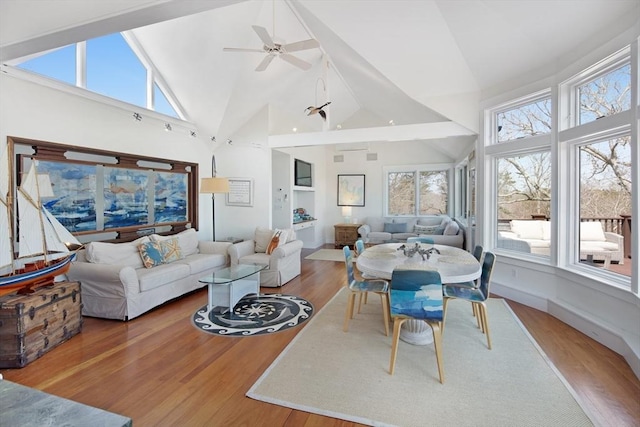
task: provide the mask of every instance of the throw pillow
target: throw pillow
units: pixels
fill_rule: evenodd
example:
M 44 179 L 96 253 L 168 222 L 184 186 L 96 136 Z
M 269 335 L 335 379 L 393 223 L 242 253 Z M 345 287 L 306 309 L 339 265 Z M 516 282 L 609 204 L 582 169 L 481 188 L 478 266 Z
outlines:
M 392 233 L 403 233 L 407 232 L 407 227 L 406 223 L 386 223 L 385 222 L 383 231 L 385 232 Z
M 257 253 L 265 253 L 268 246 L 273 236 L 274 232 L 273 230 L 268 229 L 260 227 L 257 227 L 255 231 L 255 247 L 254 251 Z
M 284 241 L 287 237 L 282 235 L 282 230 L 276 230 L 269 244 L 268 245 L 266 250 L 266 254 L 270 255 L 277 247 L 281 245 L 281 241 L 285 242 Z
M 450 221 L 444 230 L 443 234 L 446 235 L 457 235 L 459 230 L 459 225 L 454 221 Z
M 433 225 L 435 226 L 419 225 L 415 225 L 413 231 L 416 234 L 436 234 L 436 232 L 439 227 L 440 226 Z M 444 228 L 441 229 L 444 231 Z
M 158 242 L 163 259 L 163 263 L 170 263 L 184 258 L 181 248 L 179 239 L 176 237 L 174 238 L 168 239 Z
M 160 246 L 160 243 L 151 241 L 146 243 L 140 244 L 138 247 L 143 264 L 147 268 L 151 268 L 163 264 L 164 260 Z

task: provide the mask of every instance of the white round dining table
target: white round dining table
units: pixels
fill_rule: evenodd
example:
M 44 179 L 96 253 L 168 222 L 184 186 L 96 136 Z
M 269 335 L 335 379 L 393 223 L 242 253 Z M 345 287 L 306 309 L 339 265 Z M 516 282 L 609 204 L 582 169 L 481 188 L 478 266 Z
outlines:
M 436 248 L 439 253 L 433 252 L 428 259 L 423 260 L 419 253 L 409 257 L 405 256 L 402 250 L 398 250 L 404 243 L 388 243 L 369 247 L 357 257 L 356 264 L 359 271 L 370 276 L 391 280 L 393 270 L 397 268 L 438 271 L 443 284 L 473 281 L 480 277 L 482 269 L 481 265 L 471 253 L 459 248 L 443 245 L 420 244 L 422 249 Z M 417 345 L 425 345 L 433 342 L 431 329 L 426 322 L 420 320 L 412 321 L 404 322 L 400 336 L 403 341 Z

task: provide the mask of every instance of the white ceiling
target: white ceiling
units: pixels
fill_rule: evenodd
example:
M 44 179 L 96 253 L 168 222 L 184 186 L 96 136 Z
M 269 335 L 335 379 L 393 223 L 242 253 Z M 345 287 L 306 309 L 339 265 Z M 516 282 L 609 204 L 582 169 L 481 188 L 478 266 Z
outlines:
M 482 92 L 536 70 L 554 69 L 564 56 L 575 54 L 585 40 L 608 39 L 637 23 L 640 15 L 640 0 L 275 0 L 135 0 L 51 0 L 1 0 L 0 5 L 0 59 L 5 62 L 48 49 L 118 31 L 131 30 L 184 109 L 188 119 L 209 135 L 230 135 L 267 106 L 270 110 L 270 134 L 288 134 L 295 125 L 299 133 L 343 129 L 387 126 L 392 119 L 402 135 L 420 129 L 412 139 L 425 139 L 453 158 L 471 142 L 478 127 L 477 103 Z M 223 47 L 262 48 L 262 44 L 250 26 L 264 26 L 271 34 L 275 28 L 276 37 L 288 43 L 315 37 L 322 47 L 294 54 L 314 65 L 305 72 L 279 59 L 274 60 L 264 73 L 254 71 L 264 54 L 222 52 Z M 330 99 L 328 124 L 324 124 L 318 115 L 306 117 L 304 108 L 322 103 Z M 440 137 L 443 123 L 452 135 L 444 148 Z M 387 132 L 386 140 L 394 140 L 393 132 Z

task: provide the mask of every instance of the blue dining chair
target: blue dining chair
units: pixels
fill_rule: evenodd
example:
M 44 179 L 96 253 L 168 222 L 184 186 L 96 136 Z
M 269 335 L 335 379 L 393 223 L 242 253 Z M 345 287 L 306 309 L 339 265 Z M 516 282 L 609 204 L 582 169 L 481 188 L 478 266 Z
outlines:
M 389 285 L 388 281 L 382 279 L 368 280 L 356 280 L 354 272 L 353 257 L 348 246 L 344 246 L 343 249 L 347 274 L 349 294 L 343 329 L 347 333 L 349 321 L 353 318 L 354 314 L 355 296 L 365 294 L 369 292 L 373 292 L 380 295 L 381 299 L 383 314 L 383 318 L 385 330 L 385 335 L 389 336 Z
M 395 365 L 401 327 L 405 321 L 412 319 L 425 321 L 432 329 L 440 383 L 444 383 L 444 375 L 442 357 L 443 292 L 440 274 L 436 271 L 422 270 L 405 270 L 395 269 L 392 274 L 390 294 L 390 309 L 393 322 L 393 333 L 391 355 L 389 372 L 393 376 Z
M 476 245 L 474 248 L 473 255 L 478 261 L 479 262 L 480 262 L 484 251 L 482 246 L 480 245 Z
M 426 237 L 418 236 L 416 237 L 408 237 L 407 239 L 407 243 L 416 243 L 414 242 L 429 244 L 435 244 L 434 240 L 432 238 Z
M 482 265 L 482 271 L 480 279 L 480 284 L 477 288 L 474 281 L 459 284 L 443 285 L 443 291 L 444 301 L 443 330 L 446 318 L 446 311 L 449 300 L 454 299 L 461 299 L 470 302 L 475 309 L 474 312 L 477 320 L 478 326 L 485 335 L 486 333 L 488 349 L 491 349 L 491 344 L 486 305 L 486 301 L 490 295 L 490 284 L 492 272 L 495 262 L 495 254 L 486 251 Z
M 363 239 L 357 239 L 354 246 L 356 251 L 357 256 L 360 256 L 365 250 L 365 245 Z M 358 314 L 361 310 L 362 303 L 367 304 L 368 300 L 368 293 L 362 293 L 359 298 L 358 309 Z M 370 275 L 364 272 L 360 272 L 360 276 L 365 280 L 379 279 L 378 277 Z

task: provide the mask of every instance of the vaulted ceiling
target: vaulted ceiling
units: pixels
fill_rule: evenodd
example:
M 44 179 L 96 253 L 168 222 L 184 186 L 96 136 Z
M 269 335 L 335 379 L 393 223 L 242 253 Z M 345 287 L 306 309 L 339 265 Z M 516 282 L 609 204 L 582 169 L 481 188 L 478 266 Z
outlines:
M 189 120 L 207 135 L 231 135 L 264 108 L 270 108 L 270 135 L 291 134 L 294 126 L 299 140 L 305 132 L 347 131 L 345 139 L 358 140 L 358 129 L 380 127 L 380 140 L 416 139 L 428 141 L 453 158 L 473 140 L 478 128 L 478 99 L 504 84 L 526 76 L 544 77 L 575 57 L 587 41 L 611 39 L 623 28 L 638 27 L 640 0 L 329 0 L 136 0 L 57 0 L 45 2 L 34 0 L 3 0 L 0 4 L 0 58 L 3 63 L 35 53 L 114 32 L 130 30 L 181 105 Z M 304 71 L 277 57 L 264 72 L 253 71 L 265 55 L 261 53 L 223 52 L 223 47 L 263 48 L 251 25 L 263 26 L 278 42 L 289 43 L 314 37 L 321 47 L 293 53 L 313 66 Z M 318 105 L 330 100 L 327 122 L 304 113 L 305 107 Z M 441 137 L 449 136 L 446 145 Z

